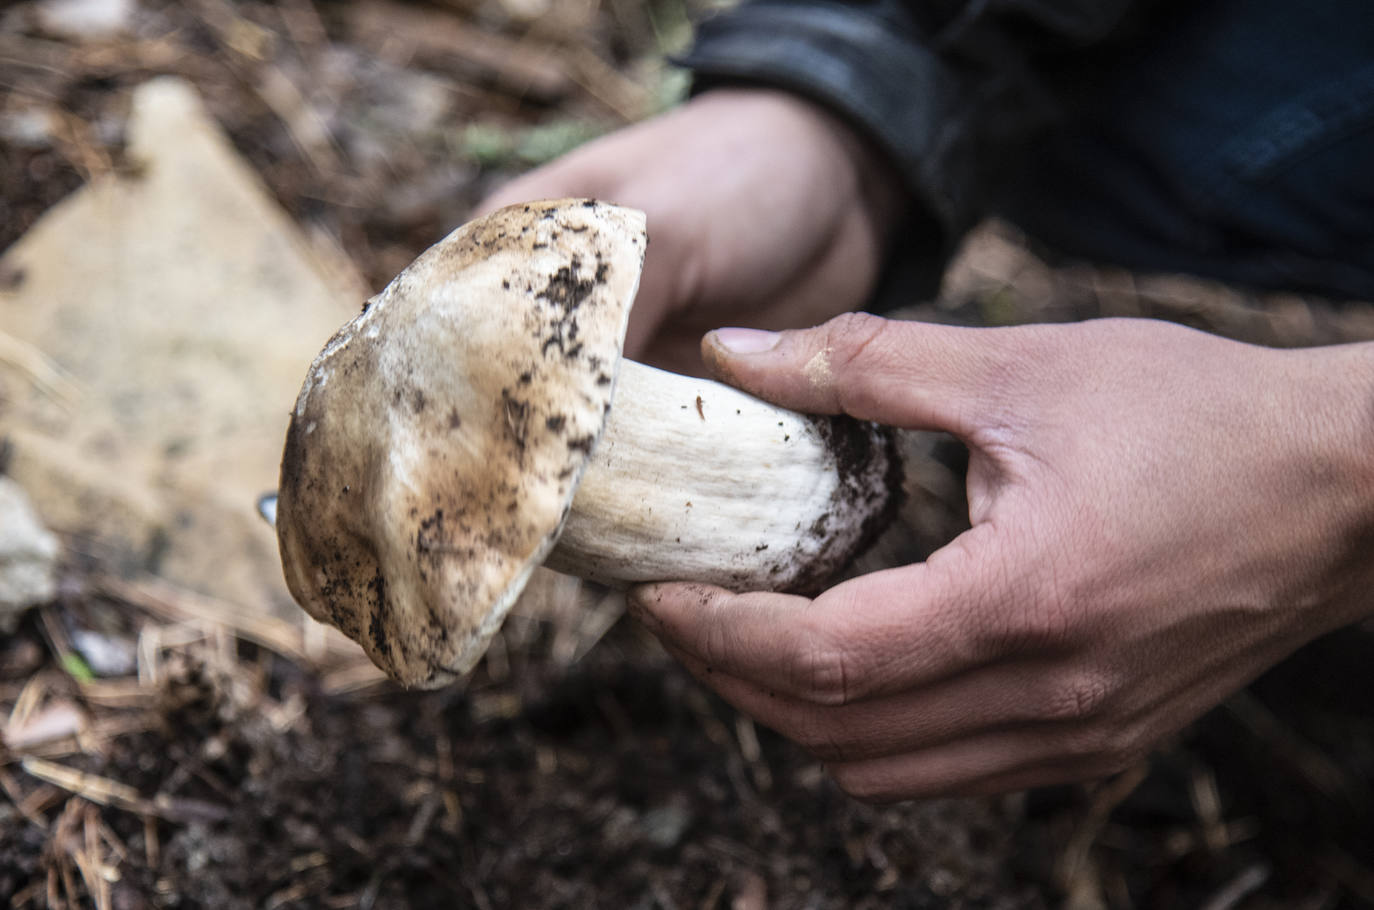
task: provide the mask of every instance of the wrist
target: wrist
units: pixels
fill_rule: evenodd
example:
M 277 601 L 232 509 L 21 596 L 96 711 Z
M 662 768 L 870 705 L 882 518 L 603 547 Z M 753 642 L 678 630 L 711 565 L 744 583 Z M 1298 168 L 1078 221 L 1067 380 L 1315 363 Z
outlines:
M 1374 616 L 1374 341 L 1293 352 L 1309 362 L 1309 394 L 1304 396 L 1311 408 L 1294 424 L 1298 432 L 1311 432 L 1314 446 L 1309 470 L 1328 476 L 1337 485 L 1338 503 L 1331 516 L 1340 523 L 1333 544 L 1333 558 L 1347 570 L 1336 574 L 1342 591 L 1336 596 L 1334 627 Z
M 813 105 L 818 115 L 824 119 L 851 166 L 857 192 L 876 239 L 884 247 L 894 231 L 904 218 L 911 205 L 911 199 L 896 167 L 887 154 L 870 138 L 857 130 L 846 121 L 823 108 Z
M 845 188 L 857 202 L 869 224 L 874 239 L 882 248 L 904 218 L 911 205 L 911 197 L 894 163 L 876 142 L 840 114 L 823 105 L 791 91 L 770 87 L 737 85 L 715 87 L 696 96 L 691 103 L 754 103 L 778 108 L 789 117 L 803 121 L 815 142 L 830 151 L 838 186 Z

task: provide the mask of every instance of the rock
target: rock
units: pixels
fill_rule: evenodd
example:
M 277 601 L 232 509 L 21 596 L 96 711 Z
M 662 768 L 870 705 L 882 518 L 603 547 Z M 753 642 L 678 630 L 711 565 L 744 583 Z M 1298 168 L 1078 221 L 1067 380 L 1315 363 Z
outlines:
M 0 633 L 8 634 L 13 631 L 21 615 L 27 608 L 52 600 L 56 591 L 56 564 L 60 549 L 57 539 L 40 522 L 22 488 L 10 478 L 0 476 Z
M 348 264 L 313 250 L 208 116 L 193 88 L 177 78 L 158 78 L 134 90 L 128 132 L 132 169 L 98 179 L 55 206 L 0 259 L 0 273 L 15 277 L 0 290 L 0 434 L 14 444 L 9 473 L 24 486 L 48 526 L 76 536 L 107 565 L 131 575 L 146 572 L 251 610 L 270 605 L 297 617 L 281 577 L 274 534 L 254 509 L 258 495 L 275 486 L 289 412 L 313 355 L 369 294 Z

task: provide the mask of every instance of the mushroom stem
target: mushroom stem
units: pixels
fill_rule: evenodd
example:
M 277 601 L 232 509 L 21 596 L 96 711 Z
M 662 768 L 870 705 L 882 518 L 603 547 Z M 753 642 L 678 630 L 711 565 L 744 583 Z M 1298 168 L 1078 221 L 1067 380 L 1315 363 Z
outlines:
M 557 544 L 545 563 L 551 568 L 614 586 L 664 579 L 703 581 L 734 589 L 813 592 L 844 568 L 892 518 L 900 488 L 900 468 L 890 433 L 855 421 L 803 415 L 771 405 L 721 383 L 673 374 L 624 359 L 604 434 L 594 449 Z

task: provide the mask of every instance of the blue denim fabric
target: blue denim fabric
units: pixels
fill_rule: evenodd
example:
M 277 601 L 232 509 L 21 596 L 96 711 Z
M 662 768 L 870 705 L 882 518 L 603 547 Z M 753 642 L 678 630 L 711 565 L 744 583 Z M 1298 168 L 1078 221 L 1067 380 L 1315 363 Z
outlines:
M 1190 272 L 1254 286 L 1311 291 L 1339 298 L 1374 300 L 1374 4 L 1366 0 L 1326 0 L 1305 4 L 1276 0 L 1216 0 L 1176 5 L 1124 52 L 1096 55 L 1061 65 L 1053 74 L 1070 112 L 1059 128 L 1026 142 L 1016 157 L 1024 166 L 1006 172 L 1006 182 L 993 192 L 993 208 L 1051 247 L 1069 254 L 1149 270 Z

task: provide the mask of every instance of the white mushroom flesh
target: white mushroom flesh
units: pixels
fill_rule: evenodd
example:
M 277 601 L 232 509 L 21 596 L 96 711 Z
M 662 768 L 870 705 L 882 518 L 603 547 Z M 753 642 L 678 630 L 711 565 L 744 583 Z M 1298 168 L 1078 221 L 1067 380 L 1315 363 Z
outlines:
M 803 415 L 774 406 L 722 384 L 671 373 L 626 360 L 621 365 L 613 406 L 603 435 L 582 478 L 558 544 L 545 562 L 551 568 L 612 585 L 669 579 L 702 581 L 740 590 L 814 590 L 845 565 L 886 519 L 900 480 L 887 436 L 875 427 Z

